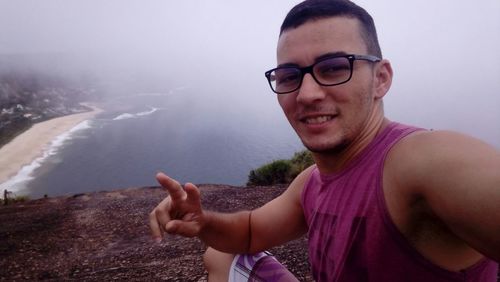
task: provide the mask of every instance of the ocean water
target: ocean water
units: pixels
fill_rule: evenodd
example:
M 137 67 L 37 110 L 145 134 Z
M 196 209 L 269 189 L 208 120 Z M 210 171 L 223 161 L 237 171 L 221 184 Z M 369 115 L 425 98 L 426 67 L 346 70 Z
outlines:
M 240 186 L 246 183 L 249 171 L 267 162 L 278 159 L 291 157 L 295 152 L 304 148 L 284 117 L 280 115 L 265 113 L 270 109 L 263 106 L 263 113 L 253 106 L 246 107 L 244 103 L 236 103 L 226 98 L 216 99 L 196 94 L 197 91 L 187 88 L 178 88 L 165 93 L 141 93 L 113 98 L 103 105 L 105 111 L 91 120 L 82 122 L 69 131 L 56 138 L 42 156 L 21 170 L 17 176 L 2 185 L 2 189 L 7 189 L 17 194 L 26 194 L 33 198 L 89 192 L 143 186 L 156 185 L 154 175 L 161 170 L 181 182 L 225 184 Z

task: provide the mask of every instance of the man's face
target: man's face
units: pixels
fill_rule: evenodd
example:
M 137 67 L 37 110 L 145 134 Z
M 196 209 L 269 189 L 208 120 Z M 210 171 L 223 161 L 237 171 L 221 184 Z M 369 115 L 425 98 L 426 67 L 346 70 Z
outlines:
M 299 89 L 291 93 L 278 95 L 278 101 L 290 123 L 297 133 L 306 147 L 313 152 L 338 152 L 354 141 L 361 133 L 372 115 L 374 102 L 373 87 L 374 72 L 371 63 L 364 61 L 354 61 L 353 73 L 351 80 L 344 84 L 333 86 L 319 86 L 310 74 L 306 74 Z M 277 52 L 278 65 L 291 64 L 302 67 L 311 65 L 321 56 L 327 54 L 341 52 L 348 54 L 367 55 L 366 46 L 360 34 L 359 22 L 355 19 L 343 17 L 333 17 L 325 19 L 307 22 L 295 29 L 286 30 L 279 38 Z

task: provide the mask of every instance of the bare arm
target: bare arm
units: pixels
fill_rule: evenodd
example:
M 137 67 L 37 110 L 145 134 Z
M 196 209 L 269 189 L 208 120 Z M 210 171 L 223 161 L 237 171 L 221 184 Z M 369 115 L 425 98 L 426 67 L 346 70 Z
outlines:
M 417 134 L 407 139 L 401 146 L 397 145 L 392 155 L 397 160 L 398 168 L 396 176 L 408 192 L 422 197 L 436 216 L 446 224 L 450 231 L 480 253 L 500 262 L 500 152 L 480 141 L 457 133 L 439 131 Z M 398 160 L 398 155 L 403 157 Z
M 179 183 L 163 174 L 158 174 L 157 179 L 161 185 L 167 189 L 170 195 L 157 206 L 150 214 L 150 225 L 153 236 L 156 240 L 160 240 L 165 232 L 190 237 L 198 237 L 208 245 L 221 251 L 233 253 L 256 252 L 293 239 L 305 233 L 306 227 L 300 202 L 300 194 L 311 169 L 307 169 L 296 178 L 284 193 L 264 206 L 253 211 L 245 211 L 226 214 L 206 211 L 201 208 L 200 195 L 198 188 L 192 184 L 186 184 L 183 190 Z

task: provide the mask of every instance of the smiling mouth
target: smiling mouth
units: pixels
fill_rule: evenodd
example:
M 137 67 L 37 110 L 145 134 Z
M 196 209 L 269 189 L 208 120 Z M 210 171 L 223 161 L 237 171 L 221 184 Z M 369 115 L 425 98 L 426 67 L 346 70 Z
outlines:
M 331 115 L 323 115 L 325 116 L 310 117 L 302 119 L 301 121 L 307 124 L 321 124 L 329 121 L 333 119 L 335 117 Z

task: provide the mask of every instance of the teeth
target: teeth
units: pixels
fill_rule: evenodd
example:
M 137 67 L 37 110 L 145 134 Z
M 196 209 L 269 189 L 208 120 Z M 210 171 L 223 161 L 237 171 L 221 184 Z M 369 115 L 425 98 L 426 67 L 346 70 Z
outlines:
M 332 119 L 332 116 L 318 116 L 320 117 L 308 118 L 304 121 L 308 124 L 316 124 L 323 123 Z

